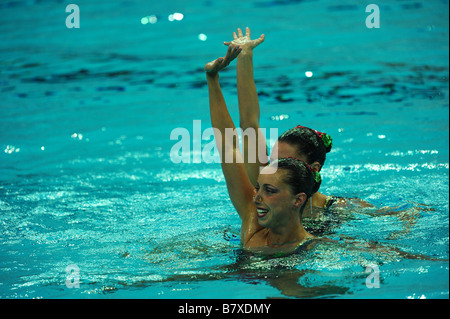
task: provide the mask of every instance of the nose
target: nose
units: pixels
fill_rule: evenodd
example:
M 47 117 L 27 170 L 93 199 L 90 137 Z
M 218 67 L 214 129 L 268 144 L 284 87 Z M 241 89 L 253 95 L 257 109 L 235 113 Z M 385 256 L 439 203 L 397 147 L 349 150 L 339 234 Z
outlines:
M 259 192 L 255 191 L 255 193 L 253 197 L 253 201 L 256 205 L 256 203 L 261 203 L 262 199 Z

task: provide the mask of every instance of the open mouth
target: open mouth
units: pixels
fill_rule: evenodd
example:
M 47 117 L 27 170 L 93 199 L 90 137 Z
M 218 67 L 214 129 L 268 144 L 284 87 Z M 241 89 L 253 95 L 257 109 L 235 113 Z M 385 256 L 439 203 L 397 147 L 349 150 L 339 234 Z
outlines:
M 266 216 L 269 211 L 266 209 L 261 208 L 257 208 L 257 214 L 258 218 L 261 218 Z

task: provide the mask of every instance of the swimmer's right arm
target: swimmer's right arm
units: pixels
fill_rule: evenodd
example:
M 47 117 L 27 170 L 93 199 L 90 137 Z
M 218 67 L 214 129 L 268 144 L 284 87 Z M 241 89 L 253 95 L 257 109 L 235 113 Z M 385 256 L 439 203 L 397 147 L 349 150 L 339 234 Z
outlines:
M 226 129 L 235 129 L 235 126 L 229 113 L 219 84 L 219 76 L 218 72 L 227 66 L 240 52 L 239 48 L 229 46 L 226 56 L 215 60 L 205 65 L 206 76 L 208 86 L 211 123 L 215 130 L 215 137 L 217 146 L 221 160 L 222 169 L 230 198 L 242 221 L 242 232 L 246 233 L 252 223 L 256 214 L 256 209 L 252 199 L 254 194 L 254 188 L 249 179 L 244 165 L 241 160 L 242 156 L 239 149 L 239 143 L 235 143 L 235 139 L 226 138 Z M 226 156 L 232 157 L 227 159 Z

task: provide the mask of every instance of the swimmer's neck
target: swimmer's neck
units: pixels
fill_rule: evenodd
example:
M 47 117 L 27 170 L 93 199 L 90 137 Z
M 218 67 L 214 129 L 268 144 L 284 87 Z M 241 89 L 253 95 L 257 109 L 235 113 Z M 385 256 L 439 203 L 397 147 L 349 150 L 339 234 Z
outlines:
M 287 247 L 292 246 L 297 246 L 298 244 L 303 242 L 309 238 L 314 237 L 309 233 L 302 227 L 299 227 L 294 230 L 289 231 L 285 229 L 284 231 L 278 232 L 272 229 L 267 230 L 266 242 L 266 246 L 276 248 L 287 246 Z

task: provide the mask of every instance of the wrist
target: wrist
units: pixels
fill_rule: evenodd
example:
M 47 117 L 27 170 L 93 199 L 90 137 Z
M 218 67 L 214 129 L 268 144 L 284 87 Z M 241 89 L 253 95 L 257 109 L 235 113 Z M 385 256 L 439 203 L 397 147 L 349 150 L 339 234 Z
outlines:
M 207 80 L 215 80 L 219 78 L 219 73 L 214 71 L 210 72 L 211 71 L 205 71 L 206 76 Z
M 238 56 L 238 59 L 251 58 L 253 57 L 253 49 L 249 48 L 245 49 L 243 49 Z

